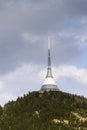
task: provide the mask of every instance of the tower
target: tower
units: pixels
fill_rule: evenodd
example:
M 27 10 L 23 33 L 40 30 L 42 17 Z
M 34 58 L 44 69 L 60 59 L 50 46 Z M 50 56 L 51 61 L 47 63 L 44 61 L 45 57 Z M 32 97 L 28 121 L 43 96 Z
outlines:
M 40 91 L 51 91 L 49 90 L 54 91 L 59 91 L 59 90 L 53 78 L 51 67 L 51 61 L 50 48 L 51 50 L 50 43 L 50 39 L 48 36 L 48 62 L 47 73 L 44 83 L 43 83 Z

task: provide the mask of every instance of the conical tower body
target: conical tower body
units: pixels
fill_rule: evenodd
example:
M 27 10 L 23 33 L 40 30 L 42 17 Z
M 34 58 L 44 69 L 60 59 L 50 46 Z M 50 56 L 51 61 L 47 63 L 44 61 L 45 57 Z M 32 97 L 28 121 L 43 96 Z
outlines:
M 50 39 L 48 36 L 48 62 L 47 73 L 44 83 L 43 83 L 40 91 L 59 91 L 59 90 L 56 83 L 55 82 L 53 78 L 51 67 L 51 61 L 50 48 Z

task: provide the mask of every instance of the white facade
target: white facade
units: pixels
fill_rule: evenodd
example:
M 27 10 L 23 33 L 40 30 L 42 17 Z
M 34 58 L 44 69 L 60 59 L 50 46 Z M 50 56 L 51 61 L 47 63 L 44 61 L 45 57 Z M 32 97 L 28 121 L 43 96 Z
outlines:
M 49 77 L 47 77 L 42 85 L 51 85 L 49 84 L 53 85 L 57 85 L 56 84 L 53 78 Z

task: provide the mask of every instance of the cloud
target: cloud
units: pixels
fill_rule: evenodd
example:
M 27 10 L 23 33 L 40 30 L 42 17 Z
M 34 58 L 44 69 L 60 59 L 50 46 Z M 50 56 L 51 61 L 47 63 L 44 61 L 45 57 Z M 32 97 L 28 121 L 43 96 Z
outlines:
M 7 90 L 9 88 L 10 91 L 13 91 L 14 89 L 14 92 L 18 90 L 18 91 L 23 89 L 24 90 L 26 89 L 21 87 L 27 87 L 27 85 L 31 85 L 30 88 L 32 85 L 33 84 L 35 84 L 35 82 L 33 83 L 34 77 L 36 82 L 37 79 L 38 81 L 38 74 L 37 77 L 35 77 L 38 70 L 38 66 L 30 65 L 31 64 L 26 64 L 18 68 L 14 71 L 13 72 L 9 72 L 8 74 L 1 76 L 1 80 L 4 82 L 4 86 L 7 86 Z M 20 82 L 21 84 L 23 86 L 20 86 Z M 10 82 L 10 86 L 9 84 Z M 19 84 L 19 88 L 18 86 Z M 6 91 L 6 88 L 5 89 Z
M 27 42 L 29 44 L 38 44 L 39 42 L 43 42 L 41 43 L 46 42 L 46 40 L 44 36 L 41 36 L 29 33 L 30 32 L 25 32 L 21 34 L 21 36 L 25 43 Z
M 6 74 L 2 76 L 1 74 L 0 79 L 1 79 L 0 84 L 0 104 L 3 105 L 10 100 L 15 100 L 18 96 L 22 96 L 27 93 L 29 92 L 27 91 L 35 91 L 40 89 L 41 85 L 41 80 L 40 82 L 41 77 L 39 77 L 38 72 L 40 67 L 38 66 L 37 66 L 30 64 L 24 64 L 23 66 L 19 67 L 13 71 Z
M 10 100 L 15 100 L 18 96 L 22 96 L 30 91 L 36 91 L 40 90 L 41 86 L 44 81 L 46 74 L 46 67 L 44 70 L 44 66 L 37 65 L 31 64 L 25 64 L 20 67 L 19 67 L 13 71 L 9 72 L 9 73 L 2 76 L 1 74 L 0 79 L 1 86 L 0 93 L 1 97 L 0 100 L 0 104 L 4 105 L 4 104 Z M 54 78 L 57 83 L 60 90 L 63 91 L 71 93 L 77 93 L 77 94 L 86 96 L 87 95 L 86 91 L 87 87 L 87 69 L 82 68 L 78 68 L 75 66 L 71 66 L 67 65 L 69 66 L 64 66 L 54 67 L 52 70 Z M 85 91 L 80 91 L 80 90 L 84 89 L 83 90 Z M 5 97 L 8 96 L 7 98 Z M 79 92 L 78 91 L 79 89 Z
M 71 78 L 75 80 L 81 84 L 86 85 L 87 85 L 87 69 L 85 68 L 77 68 L 76 66 L 70 65 L 62 65 L 64 66 L 54 67 L 53 69 L 53 73 L 56 80 L 57 81 L 63 78 Z M 39 75 L 42 77 L 44 77 L 45 73 L 46 75 L 46 70 L 41 70 L 43 71 L 40 71 Z
M 37 0 L 37 2 L 29 0 L 28 2 L 28 0 L 22 1 L 24 0 L 19 1 L 21 0 L 16 1 L 14 0 L 13 1 L 9 0 L 4 2 L 1 1 L 1 5 L 3 9 L 2 10 L 0 14 L 1 20 L 0 24 L 2 29 L 2 27 L 5 29 L 15 29 L 19 30 L 24 31 L 24 30 L 36 33 L 43 33 L 52 32 L 56 30 L 56 31 L 64 27 L 64 23 L 66 19 L 72 19 L 72 17 L 73 15 L 75 20 L 75 18 L 79 18 L 81 16 L 86 16 L 87 9 L 86 8 L 87 2 L 83 1 L 78 1 L 72 0 L 74 1 L 64 0 L 66 1 L 62 0 L 60 1 L 54 0 L 54 2 L 49 0 L 47 2 L 46 0 L 43 2 L 44 1 L 39 1 Z
M 7 92 L 3 93 L 0 93 L 0 105 L 4 106 L 8 101 L 11 101 L 16 99 L 17 97 L 16 98 L 13 94 L 9 93 L 5 93 Z
M 60 89 L 62 91 L 70 93 L 79 95 L 84 96 L 87 98 L 87 68 L 77 68 L 76 66 L 68 65 L 69 66 L 64 65 L 66 66 L 59 66 L 58 68 L 54 68 L 55 72 L 54 70 L 55 74 L 54 72 L 55 75 L 54 75 L 56 79 L 58 86 Z
M 49 34 L 51 37 L 51 45 L 52 47 L 51 52 L 52 62 L 57 72 L 57 79 L 61 85 L 59 86 L 71 86 L 72 89 L 74 85 L 75 86 L 73 90 L 68 89 L 70 87 L 65 87 L 70 92 L 74 92 L 78 86 L 80 87 L 79 91 L 81 95 L 80 91 L 83 85 L 87 91 L 86 87 L 87 83 L 86 82 L 86 69 L 83 67 L 87 65 L 86 59 L 87 55 L 86 49 L 87 47 L 87 27 L 86 29 L 87 23 L 87 0 L 53 0 L 43 0 L 45 1 L 39 0 L 4 0 L 0 0 L 0 92 L 4 94 L 9 95 L 16 97 L 27 91 L 29 86 L 29 90 L 33 90 L 37 89 L 40 85 L 40 81 L 42 80 L 40 73 L 42 67 L 47 64 L 47 38 Z M 81 92 L 86 95 L 86 91 Z M 33 82 L 34 78 L 35 80 L 34 84 Z M 63 90 L 65 90 L 64 87 L 62 87 Z M 62 75 L 60 74 L 62 71 Z M 35 88 L 32 87 L 35 86 Z M 78 94 L 78 89 L 77 92 Z M 71 84 L 72 81 L 72 85 Z
M 87 85 L 87 69 L 81 68 L 80 69 L 74 66 L 61 66 L 57 68 L 55 72 L 56 72 L 56 76 L 57 78 L 66 77 L 70 77 L 74 79 L 82 84 L 83 84 Z
M 0 57 L 1 61 L 0 68 L 1 68 L 0 73 L 6 73 L 10 71 L 15 69 L 16 67 L 20 66 L 24 63 L 28 63 L 41 64 L 46 64 L 47 56 L 47 36 L 41 36 L 33 34 L 28 32 L 23 32 L 25 33 L 18 34 L 12 33 L 14 34 L 7 35 L 7 37 L 3 38 L 3 42 L 0 46 Z M 52 57 L 53 63 L 56 63 L 56 65 L 63 64 L 69 62 L 74 61 L 81 57 L 82 53 L 78 44 L 76 43 L 77 39 L 75 40 L 74 36 L 72 34 L 71 36 L 66 33 L 67 37 L 64 36 L 65 34 L 60 33 L 56 35 L 54 35 L 54 39 L 52 38 L 50 38 L 54 40 L 51 40 L 52 50 Z
M 4 84 L 1 80 L 0 82 L 0 91 L 2 91 L 4 87 Z
M 54 54 L 53 52 L 53 57 L 58 57 L 58 59 L 53 58 L 56 62 L 56 64 L 64 64 L 68 62 L 70 63 L 73 62 L 78 61 L 78 59 L 81 59 L 82 53 L 81 47 L 80 46 L 76 44 L 86 43 L 86 33 L 85 26 L 83 29 L 83 26 L 87 24 L 86 19 L 86 7 L 87 3 L 86 1 L 82 1 L 80 0 L 79 2 L 74 0 L 72 1 L 66 0 L 56 1 L 58 0 L 51 1 L 53 0 L 42 1 L 38 0 L 35 2 L 36 1 L 26 0 L 21 0 L 16 1 L 16 0 L 11 1 L 13 0 L 4 1 L 0 0 L 0 19 L 1 17 L 0 24 L 0 57 L 1 61 L 0 66 L 0 73 L 6 73 L 10 71 L 15 69 L 16 67 L 20 66 L 24 63 L 32 63 L 41 64 L 45 63 L 46 58 L 45 57 L 46 54 L 47 40 L 46 40 L 48 35 L 54 36 L 56 39 L 56 43 L 54 46 L 53 50 L 55 50 Z M 86 22 L 81 22 L 82 20 Z M 69 30 L 71 29 L 72 31 Z

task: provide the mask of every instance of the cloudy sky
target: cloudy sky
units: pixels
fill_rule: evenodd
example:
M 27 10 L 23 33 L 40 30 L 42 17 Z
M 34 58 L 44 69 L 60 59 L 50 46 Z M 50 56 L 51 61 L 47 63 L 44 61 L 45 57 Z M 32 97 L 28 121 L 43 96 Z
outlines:
M 58 86 L 61 91 L 67 92 L 87 97 L 87 0 L 0 0 L 0 104 L 3 105 L 10 100 L 15 100 L 18 96 L 22 96 L 30 91 L 36 91 L 40 89 L 43 82 L 46 74 L 47 62 L 47 38 L 49 34 L 51 41 L 52 70 L 55 80 Z

